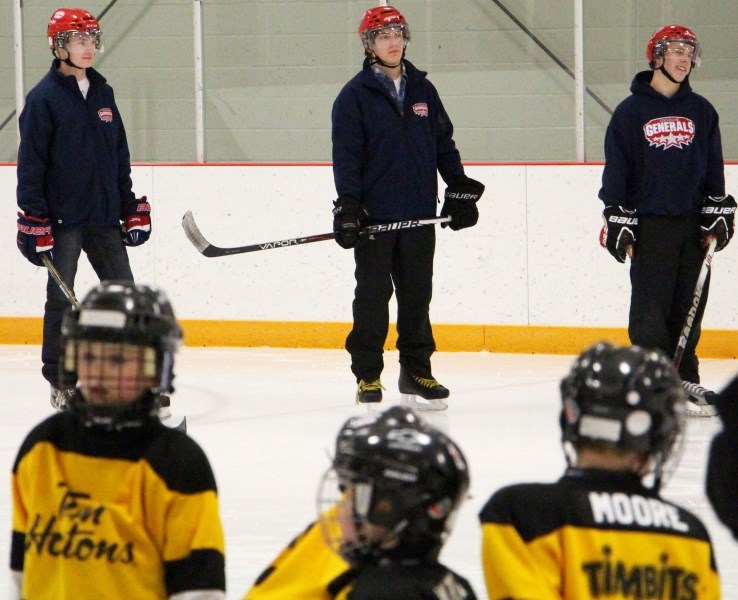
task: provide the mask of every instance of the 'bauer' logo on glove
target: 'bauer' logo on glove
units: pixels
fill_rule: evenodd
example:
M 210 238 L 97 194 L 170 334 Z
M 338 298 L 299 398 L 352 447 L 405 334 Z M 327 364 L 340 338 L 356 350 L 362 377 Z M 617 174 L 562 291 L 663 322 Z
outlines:
M 604 228 L 600 235 L 600 244 L 604 241 L 604 245 L 613 257 L 619 262 L 624 263 L 626 257 L 629 253 L 629 247 L 634 247 L 638 236 L 639 219 L 636 211 L 613 205 L 605 208 L 603 212 L 603 218 L 605 222 Z
M 473 226 L 478 222 L 479 214 L 476 204 L 481 197 L 485 189 L 484 184 L 467 177 L 454 182 L 447 187 L 444 194 L 444 204 L 441 211 L 441 216 L 449 216 L 452 220 L 448 223 L 443 223 L 442 227 L 449 226 L 453 231 Z
M 736 209 L 736 202 L 732 195 L 727 195 L 720 197 L 714 197 L 710 196 L 706 197 L 702 210 L 701 227 L 701 239 L 704 247 L 709 246 L 709 237 L 715 237 L 717 241 L 716 251 L 719 251 L 726 247 L 733 235 L 734 231 L 734 221 Z

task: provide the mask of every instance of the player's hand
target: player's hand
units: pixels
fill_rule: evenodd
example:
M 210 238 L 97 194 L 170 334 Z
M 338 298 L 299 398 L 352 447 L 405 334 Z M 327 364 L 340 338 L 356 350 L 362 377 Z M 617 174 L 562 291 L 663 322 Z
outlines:
M 124 243 L 129 246 L 138 246 L 144 243 L 149 239 L 151 232 L 151 221 L 150 217 L 151 205 L 148 203 L 146 195 L 129 202 L 124 205 L 121 220 L 122 220 L 121 233 Z
M 481 197 L 485 189 L 484 184 L 467 177 L 454 182 L 447 187 L 444 194 L 444 203 L 441 212 L 441 217 L 450 216 L 452 221 L 442 223 L 442 227 L 448 226 L 454 231 L 473 226 L 478 222 L 479 212 L 476 204 Z
M 359 200 L 350 196 L 344 196 L 334 200 L 333 219 L 333 229 L 336 241 L 342 248 L 347 249 L 355 247 L 360 240 L 362 223 L 369 214 L 365 206 L 360 204 Z
M 727 195 L 719 197 L 714 197 L 710 196 L 706 197 L 702 208 L 701 227 L 701 239 L 703 247 L 708 248 L 710 241 L 713 237 L 717 239 L 716 251 L 720 251 L 727 246 L 734 233 L 734 221 L 736 209 L 736 202 L 732 195 Z
M 41 257 L 44 253 L 51 259 L 53 254 L 54 241 L 50 221 L 48 218 L 35 217 L 30 215 L 26 215 L 22 212 L 18 212 L 17 227 L 17 245 L 23 256 L 36 266 L 44 266 Z
M 603 212 L 604 225 L 600 235 L 600 244 L 607 249 L 618 262 L 624 263 L 626 256 L 632 258 L 639 231 L 639 219 L 635 210 L 613 205 L 605 208 Z

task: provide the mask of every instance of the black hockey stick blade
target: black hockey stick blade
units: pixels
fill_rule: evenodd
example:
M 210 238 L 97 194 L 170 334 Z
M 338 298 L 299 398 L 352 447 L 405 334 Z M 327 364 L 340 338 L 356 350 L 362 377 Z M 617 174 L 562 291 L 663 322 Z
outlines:
M 72 306 L 76 309 L 79 308 L 79 303 L 76 298 L 73 291 L 70 287 L 64 280 L 61 275 L 51 261 L 48 254 L 41 254 L 41 259 L 48 271 Z
M 319 234 L 296 238 L 292 238 L 249 245 L 226 248 L 215 246 L 206 240 L 195 222 L 194 217 L 191 211 L 187 211 L 182 217 L 182 225 L 186 236 L 199 252 L 208 258 L 293 246 L 332 239 L 335 237 L 333 232 Z M 449 216 L 440 218 L 409 220 L 369 226 L 362 229 L 361 236 L 368 236 L 379 233 L 442 223 L 450 221 Z

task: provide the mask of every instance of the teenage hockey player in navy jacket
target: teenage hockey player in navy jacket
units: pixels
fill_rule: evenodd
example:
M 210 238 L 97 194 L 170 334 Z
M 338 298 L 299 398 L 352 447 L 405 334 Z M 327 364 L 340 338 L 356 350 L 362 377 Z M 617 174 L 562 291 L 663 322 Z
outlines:
M 47 27 L 48 40 L 54 59 L 49 72 L 29 93 L 19 119 L 20 135 L 17 175 L 18 230 L 17 241 L 21 253 L 33 264 L 43 266 L 42 255 L 47 255 L 66 282 L 73 287 L 80 253 L 84 250 L 99 279 L 133 280 L 125 245 L 134 246 L 144 243 L 151 233 L 150 208 L 145 196 L 137 200 L 132 190 L 130 158 L 125 131 L 112 89 L 101 75 L 91 67 L 97 51 L 103 51 L 102 35 L 98 21 L 86 9 L 60 8 L 53 13 Z M 63 407 L 71 392 L 61 388 L 58 382 L 59 340 L 61 323 L 68 301 L 50 275 L 47 284 L 42 354 L 42 373 L 51 385 L 51 403 L 57 409 Z
M 630 274 L 632 289 L 629 320 L 629 335 L 632 343 L 649 348 L 658 348 L 673 357 L 688 313 L 693 310 L 691 330 L 679 366 L 679 373 L 690 399 L 689 411 L 697 415 L 715 415 L 714 393 L 701 386 L 696 352 L 709 286 L 708 277 L 698 306 L 692 307 L 694 289 L 709 241 L 714 237 L 719 251 L 727 245 L 732 235 L 736 203 L 733 197 L 725 194 L 724 168 L 717 112 L 706 99 L 692 91 L 689 81 L 690 72 L 700 64 L 700 45 L 694 33 L 686 27 L 670 24 L 656 31 L 647 43 L 647 58 L 652 71 L 638 72 L 631 86 L 632 95 L 616 108 L 606 133 L 605 144 L 605 165 L 599 197 L 605 204 L 602 242 L 618 261 L 624 262 L 627 254 L 632 254 Z
M 356 285 L 353 306 L 353 328 L 345 342 L 358 386 L 357 401 L 364 403 L 382 401 L 383 349 L 389 327 L 389 302 L 394 289 L 397 300 L 397 345 L 401 369 L 399 387 L 405 401 L 418 409 L 444 410 L 449 391 L 432 376 L 430 356 L 436 350 L 428 311 L 431 299 L 435 233 L 433 226 L 389 232 L 364 240 L 359 231 L 364 224 L 436 217 L 438 172 L 448 185 L 441 215 L 451 217 L 450 228 L 456 230 L 475 225 L 479 216 L 476 204 L 485 187 L 466 176 L 453 137 L 453 127 L 433 84 L 403 56 L 411 35 L 405 17 L 393 6 L 380 6 L 365 11 L 358 30 L 366 55 L 362 70 L 347 83 L 336 98 L 332 113 L 333 170 L 338 199 L 334 202 L 334 229 L 337 243 L 344 248 L 354 248 Z

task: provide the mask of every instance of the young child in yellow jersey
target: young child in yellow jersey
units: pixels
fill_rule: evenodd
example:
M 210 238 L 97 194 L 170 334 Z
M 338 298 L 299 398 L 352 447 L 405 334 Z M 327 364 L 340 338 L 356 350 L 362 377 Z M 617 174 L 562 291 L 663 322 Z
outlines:
M 718 600 L 721 595 L 713 550 L 706 528 L 696 516 L 661 497 L 659 491 L 664 471 L 676 462 L 676 449 L 684 429 L 686 396 L 675 368 L 661 351 L 597 344 L 582 352 L 561 384 L 562 405 L 560 424 L 569 467 L 557 483 L 520 483 L 497 491 L 481 510 L 482 560 L 489 600 L 568 600 L 658 598 L 684 598 Z
M 468 581 L 439 562 L 439 554 L 450 532 L 455 514 L 465 496 L 469 481 L 467 464 L 459 448 L 446 435 L 425 423 L 411 409 L 396 406 L 383 413 L 349 419 L 339 431 L 333 464 L 321 481 L 318 499 L 319 518 L 287 547 L 260 576 L 243 600 L 476 600 Z
M 77 600 L 84 598 L 155 600 L 225 600 L 224 543 L 215 478 L 204 451 L 185 433 L 162 425 L 157 412 L 159 395 L 173 390 L 174 360 L 182 335 L 169 301 L 160 290 L 130 282 L 104 282 L 93 289 L 77 308 L 66 313 L 62 326 L 61 381 L 77 384 L 66 408 L 37 425 L 24 440 L 15 461 L 12 476 L 12 539 L 9 559 L 14 586 L 11 598 L 41 600 Z

